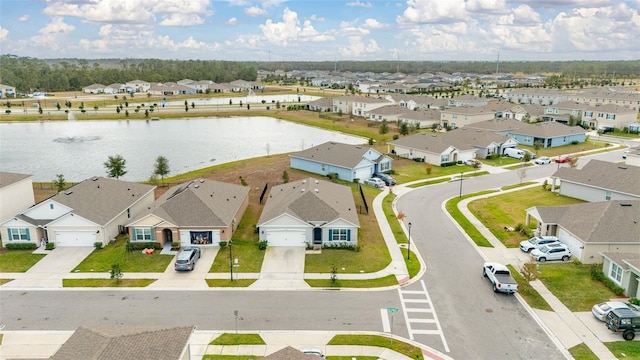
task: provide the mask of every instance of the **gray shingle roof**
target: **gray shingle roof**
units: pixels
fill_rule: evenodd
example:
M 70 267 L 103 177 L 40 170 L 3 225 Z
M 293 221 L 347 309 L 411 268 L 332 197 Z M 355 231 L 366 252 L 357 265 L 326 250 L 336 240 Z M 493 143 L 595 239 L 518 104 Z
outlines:
M 561 181 L 565 181 L 605 189 L 636 196 L 640 196 L 640 167 L 624 165 L 610 162 L 592 159 L 581 169 L 563 167 L 557 170 L 552 177 L 558 177 Z
M 609 201 L 586 203 L 555 207 L 536 207 L 542 222 L 560 225 L 586 243 L 631 243 L 640 244 L 640 201 L 617 200 Z
M 359 221 L 351 188 L 327 181 L 309 178 L 273 187 L 270 191 L 257 226 L 286 213 L 305 222 L 329 222 L 341 218 L 359 227 Z
M 290 346 L 288 346 L 263 358 L 263 360 L 318 360 L 319 358 L 318 356 L 304 353 Z
M 50 198 L 59 203 L 72 208 L 74 213 L 94 222 L 100 225 L 106 225 L 119 214 L 137 202 L 145 195 L 154 190 L 155 186 L 148 185 L 134 182 L 130 182 L 101 177 L 96 177 L 84 180 L 63 192 L 62 192 Z
M 604 252 L 602 255 L 610 259 L 620 266 L 625 270 L 629 269 L 630 265 L 639 268 L 640 266 L 640 253 L 624 253 L 608 252 Z
M 353 145 L 335 142 L 327 142 L 320 145 L 289 155 L 291 157 L 304 159 L 351 169 L 357 165 L 363 160 L 364 156 L 370 148 L 365 146 Z
M 155 360 L 159 359 L 174 360 L 180 360 L 183 352 L 195 328 L 194 326 L 187 327 L 177 327 L 166 329 L 135 331 L 126 332 L 126 327 L 95 330 L 82 327 L 78 328 L 72 335 L 49 360 Z
M 523 123 L 523 125 L 511 132 L 517 134 L 546 138 L 566 136 L 588 132 L 579 126 L 569 126 L 557 122 L 550 121 L 532 124 Z
M 485 147 L 489 145 L 493 142 L 500 143 L 504 143 L 508 138 L 504 136 L 488 131 L 461 128 L 443 133 L 418 133 L 388 142 L 388 144 L 406 147 L 422 151 L 440 154 L 449 147 L 453 146 L 460 150 L 471 150 L 480 147 Z
M 173 224 L 181 227 L 190 226 L 212 226 L 221 227 L 230 225 L 249 193 L 249 187 L 205 179 L 198 179 L 171 188 L 155 201 L 151 208 L 136 218 L 132 223 L 149 214 L 153 214 Z
M 488 130 L 495 131 L 506 131 L 518 129 L 526 125 L 527 124 L 514 119 L 499 118 L 497 119 L 492 119 L 470 124 L 463 126 L 466 128 Z
M 32 175 L 20 174 L 18 173 L 0 172 L 0 188 L 2 188 L 10 185 L 25 179 L 32 177 Z

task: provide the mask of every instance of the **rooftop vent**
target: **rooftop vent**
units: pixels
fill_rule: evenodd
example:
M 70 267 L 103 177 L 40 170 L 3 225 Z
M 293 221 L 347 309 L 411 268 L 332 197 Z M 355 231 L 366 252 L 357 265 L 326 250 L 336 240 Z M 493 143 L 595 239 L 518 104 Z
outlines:
M 621 203 L 620 206 L 626 207 L 630 207 L 633 205 L 630 203 Z
M 301 188 L 301 192 L 304 193 L 305 191 L 304 187 L 302 190 Z
M 92 179 L 92 181 L 97 181 L 99 178 L 96 176 L 95 175 Z
M 195 187 L 193 188 L 199 188 L 199 185 L 197 184 L 193 186 Z
M 625 166 L 618 166 L 619 170 L 620 169 L 626 170 L 628 168 Z
M 319 180 L 316 179 L 315 182 L 317 184 L 319 184 Z
M 318 193 L 319 191 L 319 189 L 315 188 L 315 192 Z
M 73 191 L 69 190 L 70 191 L 66 191 L 65 194 L 65 195 L 69 195 L 73 193 Z
M 206 181 L 204 179 L 200 179 L 200 183 L 204 183 Z

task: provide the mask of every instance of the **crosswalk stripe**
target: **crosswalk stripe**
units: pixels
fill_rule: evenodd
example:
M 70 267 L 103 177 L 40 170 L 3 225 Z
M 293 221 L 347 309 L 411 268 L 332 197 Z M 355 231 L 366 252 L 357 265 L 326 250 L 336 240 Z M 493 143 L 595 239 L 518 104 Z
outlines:
M 388 313 L 387 309 L 380 309 L 382 321 L 383 328 L 383 332 L 385 332 L 390 333 L 391 329 L 390 328 L 390 324 L 389 320 Z

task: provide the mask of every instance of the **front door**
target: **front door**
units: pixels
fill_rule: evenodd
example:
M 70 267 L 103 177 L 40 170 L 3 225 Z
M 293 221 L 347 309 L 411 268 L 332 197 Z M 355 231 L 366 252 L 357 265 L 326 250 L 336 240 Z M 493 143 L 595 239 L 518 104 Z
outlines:
M 322 244 L 322 229 L 318 227 L 313 229 L 313 244 Z
M 165 243 L 172 243 L 172 233 L 171 229 L 164 229 L 163 231 Z

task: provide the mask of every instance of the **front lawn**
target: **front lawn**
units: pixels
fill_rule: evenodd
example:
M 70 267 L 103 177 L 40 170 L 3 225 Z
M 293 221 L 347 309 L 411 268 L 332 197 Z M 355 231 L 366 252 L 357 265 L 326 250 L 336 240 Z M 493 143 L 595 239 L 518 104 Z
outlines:
M 156 281 L 156 279 L 119 279 L 121 280 L 113 279 L 63 279 L 63 287 L 145 287 L 152 283 Z
M 511 274 L 518 284 L 518 292 L 525 300 L 531 307 L 542 310 L 553 311 L 551 307 L 547 302 L 524 278 L 520 273 L 518 269 L 514 268 L 512 265 L 508 264 Z
M 614 342 L 609 342 L 603 343 L 614 355 L 618 359 L 640 359 L 640 344 L 636 341 L 618 341 Z M 636 337 L 638 336 L 636 333 Z
M 127 252 L 125 237 L 118 237 L 115 243 L 106 246 L 100 250 L 95 250 L 78 265 L 73 272 L 109 272 L 114 264 L 119 264 L 120 268 L 123 273 L 130 272 L 164 272 L 173 259 L 173 255 L 161 255 L 159 249 L 152 255 L 144 254 L 140 251 Z
M 260 272 L 264 258 L 265 251 L 258 249 L 258 243 L 259 237 L 255 230 L 255 226 L 258 222 L 260 213 L 255 204 L 250 203 L 241 220 L 235 233 L 232 242 L 232 249 L 227 246 L 219 250 L 209 272 L 229 272 L 229 266 L 230 250 L 234 259 L 237 258 L 239 266 L 234 268 L 234 272 Z
M 381 278 L 358 280 L 341 280 L 339 273 L 335 282 L 330 279 L 330 274 L 327 274 L 327 279 L 304 279 L 311 287 L 330 288 L 367 288 L 384 287 L 393 286 L 398 284 L 396 277 L 394 275 L 390 275 Z
M 14 279 L 0 279 L 0 285 L 2 285 L 9 282 L 13 280 Z
M 581 264 L 577 262 L 571 262 L 569 263 L 544 263 L 539 265 L 539 272 L 538 277 L 551 292 L 566 306 L 573 312 L 590 311 L 593 305 L 617 297 L 614 293 L 602 283 L 591 278 L 590 265 Z
M 478 196 L 495 192 L 497 190 L 488 190 L 484 191 L 465 195 L 461 197 L 454 197 L 447 201 L 445 208 L 464 231 L 476 244 L 477 246 L 486 247 L 493 247 L 489 241 L 479 231 L 458 208 L 458 203 L 467 198 Z
M 327 345 L 349 345 L 372 346 L 391 349 L 412 359 L 420 360 L 424 359 L 421 349 L 415 346 L 405 342 L 377 335 L 356 335 L 340 334 L 334 336 Z
M 556 193 L 545 190 L 540 186 L 507 193 L 482 199 L 475 200 L 469 203 L 468 208 L 504 245 L 510 248 L 518 247 L 520 242 L 528 237 L 516 231 L 511 231 L 505 230 L 505 227 L 510 228 L 516 228 L 518 224 L 524 224 L 526 216 L 525 209 L 535 206 L 556 206 L 583 203 L 584 201 L 560 195 Z M 535 218 L 529 226 L 536 226 Z
M 575 360 L 597 360 L 599 359 L 590 349 L 585 343 L 581 343 L 569 349 L 568 349 L 571 354 Z
M 259 334 L 243 334 L 227 333 L 223 333 L 215 339 L 211 341 L 209 345 L 264 345 L 266 344 L 262 338 Z
M 393 163 L 394 177 L 399 184 L 420 180 L 426 180 L 438 177 L 450 175 L 457 175 L 464 171 L 465 174 L 479 171 L 468 165 L 460 164 L 444 167 L 418 162 L 403 158 L 395 158 Z M 427 173 L 427 167 L 431 165 L 430 174 Z
M 247 287 L 254 283 L 258 279 L 235 279 L 232 281 L 229 279 L 205 279 L 209 287 Z
M 46 254 L 33 254 L 31 250 L 3 250 L 0 254 L 0 272 L 25 272 L 43 258 Z

